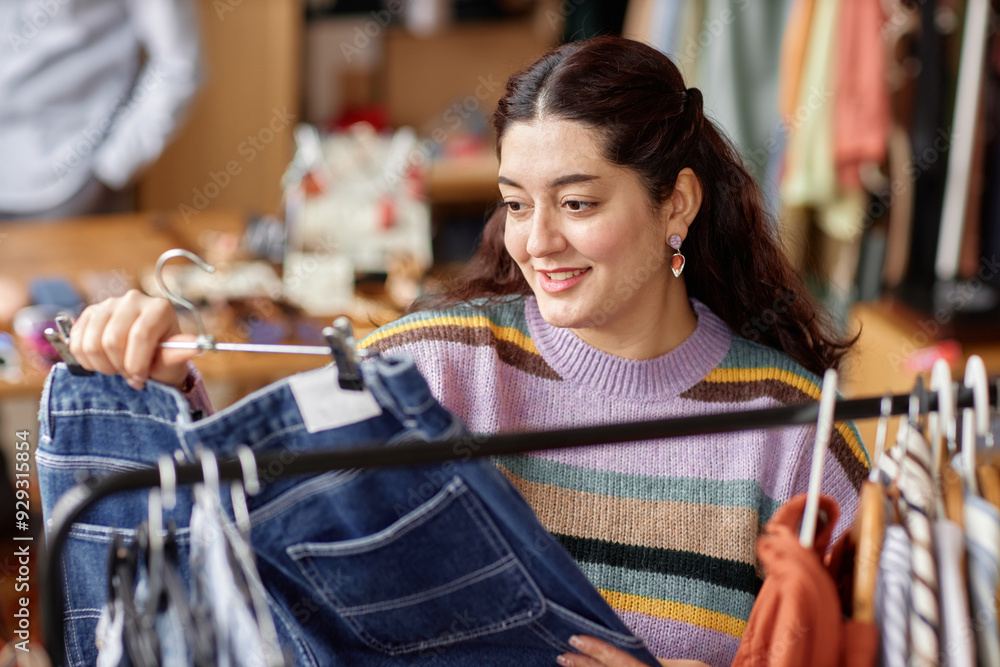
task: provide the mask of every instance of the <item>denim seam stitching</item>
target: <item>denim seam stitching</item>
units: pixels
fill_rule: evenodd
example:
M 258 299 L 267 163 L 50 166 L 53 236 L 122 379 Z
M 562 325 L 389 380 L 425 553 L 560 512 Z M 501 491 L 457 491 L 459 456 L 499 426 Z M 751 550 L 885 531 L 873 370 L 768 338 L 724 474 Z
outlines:
M 342 608 L 338 610 L 342 616 L 358 616 L 376 612 L 393 610 L 416 605 L 442 596 L 500 574 L 516 565 L 512 554 L 502 559 L 445 584 L 410 595 L 381 602 Z
M 486 521 L 483 521 L 481 515 L 485 514 L 486 510 L 482 506 L 477 497 L 473 496 L 470 489 L 469 494 L 464 494 L 459 499 L 465 507 L 468 514 L 477 525 L 481 533 L 485 535 L 490 544 L 498 555 L 502 557 L 506 554 L 513 555 L 513 550 L 508 544 L 501 544 L 497 542 L 497 537 L 498 529 L 489 519 L 487 514 Z
M 68 536 L 77 539 L 92 542 L 101 542 L 110 543 L 115 533 L 119 534 L 126 540 L 126 544 L 133 540 L 137 530 L 135 529 L 106 526 L 102 525 L 76 522 L 70 529 Z M 190 543 L 190 527 L 178 527 L 175 532 L 175 540 L 181 545 Z
M 92 408 L 77 410 L 53 410 L 49 412 L 50 417 L 84 417 L 96 415 L 105 416 L 122 416 L 150 421 L 173 428 L 176 423 L 172 420 L 168 420 L 148 414 L 134 413 L 128 410 L 116 410 Z
M 293 560 L 298 560 L 302 554 L 309 556 L 346 556 L 364 553 L 400 538 L 409 532 L 422 526 L 450 504 L 450 500 L 459 498 L 461 493 L 465 492 L 464 484 L 459 477 L 458 482 L 454 479 L 433 497 L 400 520 L 373 534 L 364 537 L 332 543 L 316 543 L 308 542 L 290 546 L 285 550 Z
M 548 630 L 543 624 L 540 619 L 527 626 L 544 641 L 557 650 L 564 652 L 568 651 L 572 652 L 576 650 L 566 642 L 562 641 Z
M 61 470 L 100 467 L 117 471 L 131 471 L 148 469 L 150 464 L 135 463 L 128 461 L 106 457 L 83 455 L 59 455 L 41 451 L 36 451 L 36 462 L 42 467 Z
M 298 485 L 268 502 L 261 507 L 250 512 L 251 525 L 257 525 L 265 522 L 284 512 L 289 507 L 317 494 L 345 484 L 358 476 L 360 469 L 350 469 L 343 471 L 336 471 L 326 474 Z
M 581 626 L 590 632 L 610 643 L 616 643 L 635 648 L 645 647 L 645 642 L 640 638 L 626 635 L 606 627 L 569 610 L 549 600 L 550 609 L 553 614 L 574 625 Z
M 68 636 L 72 644 L 73 658 L 77 664 L 83 664 L 82 651 L 79 642 L 78 632 L 68 633 L 64 628 L 64 634 Z M 62 568 L 63 585 L 64 597 L 69 597 L 68 592 L 72 590 L 69 583 L 67 568 L 64 562 Z M 67 620 L 72 621 L 76 619 L 66 617 L 68 612 L 64 611 L 64 625 Z
M 277 615 L 280 619 L 292 641 L 299 647 L 301 653 L 309 662 L 313 667 L 319 666 L 308 643 L 299 635 L 304 627 L 290 620 L 286 611 L 271 594 L 267 587 L 262 585 L 265 597 L 268 602 L 269 609 L 273 615 Z M 279 641 L 278 651 L 281 652 L 281 646 Z
M 540 611 L 536 613 L 534 606 L 520 613 L 480 628 L 462 633 L 450 633 L 445 637 L 411 642 L 394 647 L 383 642 L 368 632 L 358 620 L 358 615 L 344 615 L 337 606 L 345 607 L 332 592 L 325 581 L 316 570 L 313 562 L 311 560 L 304 562 L 296 561 L 308 579 L 322 591 L 334 605 L 334 610 L 355 632 L 359 636 L 371 646 L 390 655 L 398 655 L 424 649 L 437 647 L 444 643 L 449 645 L 521 626 L 537 616 L 541 616 L 545 610 L 545 602 L 543 598 L 537 598 L 541 602 Z M 508 567 L 520 569 L 520 563 L 512 553 Z
M 293 424 L 272 432 L 267 435 L 262 439 L 254 443 L 251 447 L 254 450 L 258 450 L 268 444 L 271 440 L 291 433 L 295 433 L 305 429 L 305 423 L 301 424 Z

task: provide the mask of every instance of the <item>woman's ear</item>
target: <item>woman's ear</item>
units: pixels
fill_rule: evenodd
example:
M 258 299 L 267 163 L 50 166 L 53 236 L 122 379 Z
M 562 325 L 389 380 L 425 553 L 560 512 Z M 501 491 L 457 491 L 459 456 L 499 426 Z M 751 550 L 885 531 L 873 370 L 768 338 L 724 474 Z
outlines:
M 664 217 L 666 238 L 676 234 L 686 239 L 688 228 L 699 212 L 703 198 L 702 184 L 691 168 L 685 167 L 679 173 L 672 193 L 662 209 Z

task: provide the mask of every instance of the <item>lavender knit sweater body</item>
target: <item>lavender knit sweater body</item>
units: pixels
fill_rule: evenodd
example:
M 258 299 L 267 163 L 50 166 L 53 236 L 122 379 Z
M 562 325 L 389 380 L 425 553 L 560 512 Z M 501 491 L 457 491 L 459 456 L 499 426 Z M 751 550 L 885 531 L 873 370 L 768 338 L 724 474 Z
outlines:
M 497 463 L 622 619 L 660 657 L 696 659 L 714 665 L 731 664 L 763 577 L 755 552 L 755 540 L 777 506 L 807 489 L 815 430 L 810 425 L 637 443 L 615 444 L 496 458 Z M 479 308 L 470 305 L 412 314 L 375 331 L 359 345 L 380 351 L 412 354 L 438 400 L 478 434 L 592 425 L 765 408 L 819 399 L 821 379 L 778 351 L 738 337 L 702 303 L 691 301 L 698 319 L 697 329 L 683 344 L 662 357 L 640 361 L 622 359 L 590 347 L 569 330 L 545 323 L 532 296 Z M 837 423 L 827 456 L 822 489 L 838 501 L 843 513 L 837 536 L 853 523 L 859 485 L 869 469 L 869 458 L 852 424 Z

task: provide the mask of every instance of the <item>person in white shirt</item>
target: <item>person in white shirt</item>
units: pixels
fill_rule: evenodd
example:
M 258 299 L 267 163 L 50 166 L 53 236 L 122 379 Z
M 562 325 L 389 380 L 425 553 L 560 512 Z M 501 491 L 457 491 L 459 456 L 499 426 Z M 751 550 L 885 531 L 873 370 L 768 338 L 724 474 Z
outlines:
M 53 218 L 121 210 L 122 193 L 141 170 L 157 159 L 184 119 L 202 79 L 201 53 L 195 0 L 1 0 L 0 5 L 0 219 Z

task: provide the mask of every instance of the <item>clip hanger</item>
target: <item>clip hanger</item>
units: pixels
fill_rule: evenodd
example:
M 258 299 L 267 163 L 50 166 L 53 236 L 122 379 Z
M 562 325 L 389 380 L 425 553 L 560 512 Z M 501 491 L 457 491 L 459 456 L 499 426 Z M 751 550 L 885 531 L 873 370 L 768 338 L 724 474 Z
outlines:
M 95 373 L 83 368 L 71 353 L 69 345 L 69 336 L 72 323 L 71 318 L 65 314 L 60 314 L 55 319 L 56 328 L 46 328 L 43 333 L 44 337 L 55 349 L 72 374 L 76 376 L 91 376 Z

